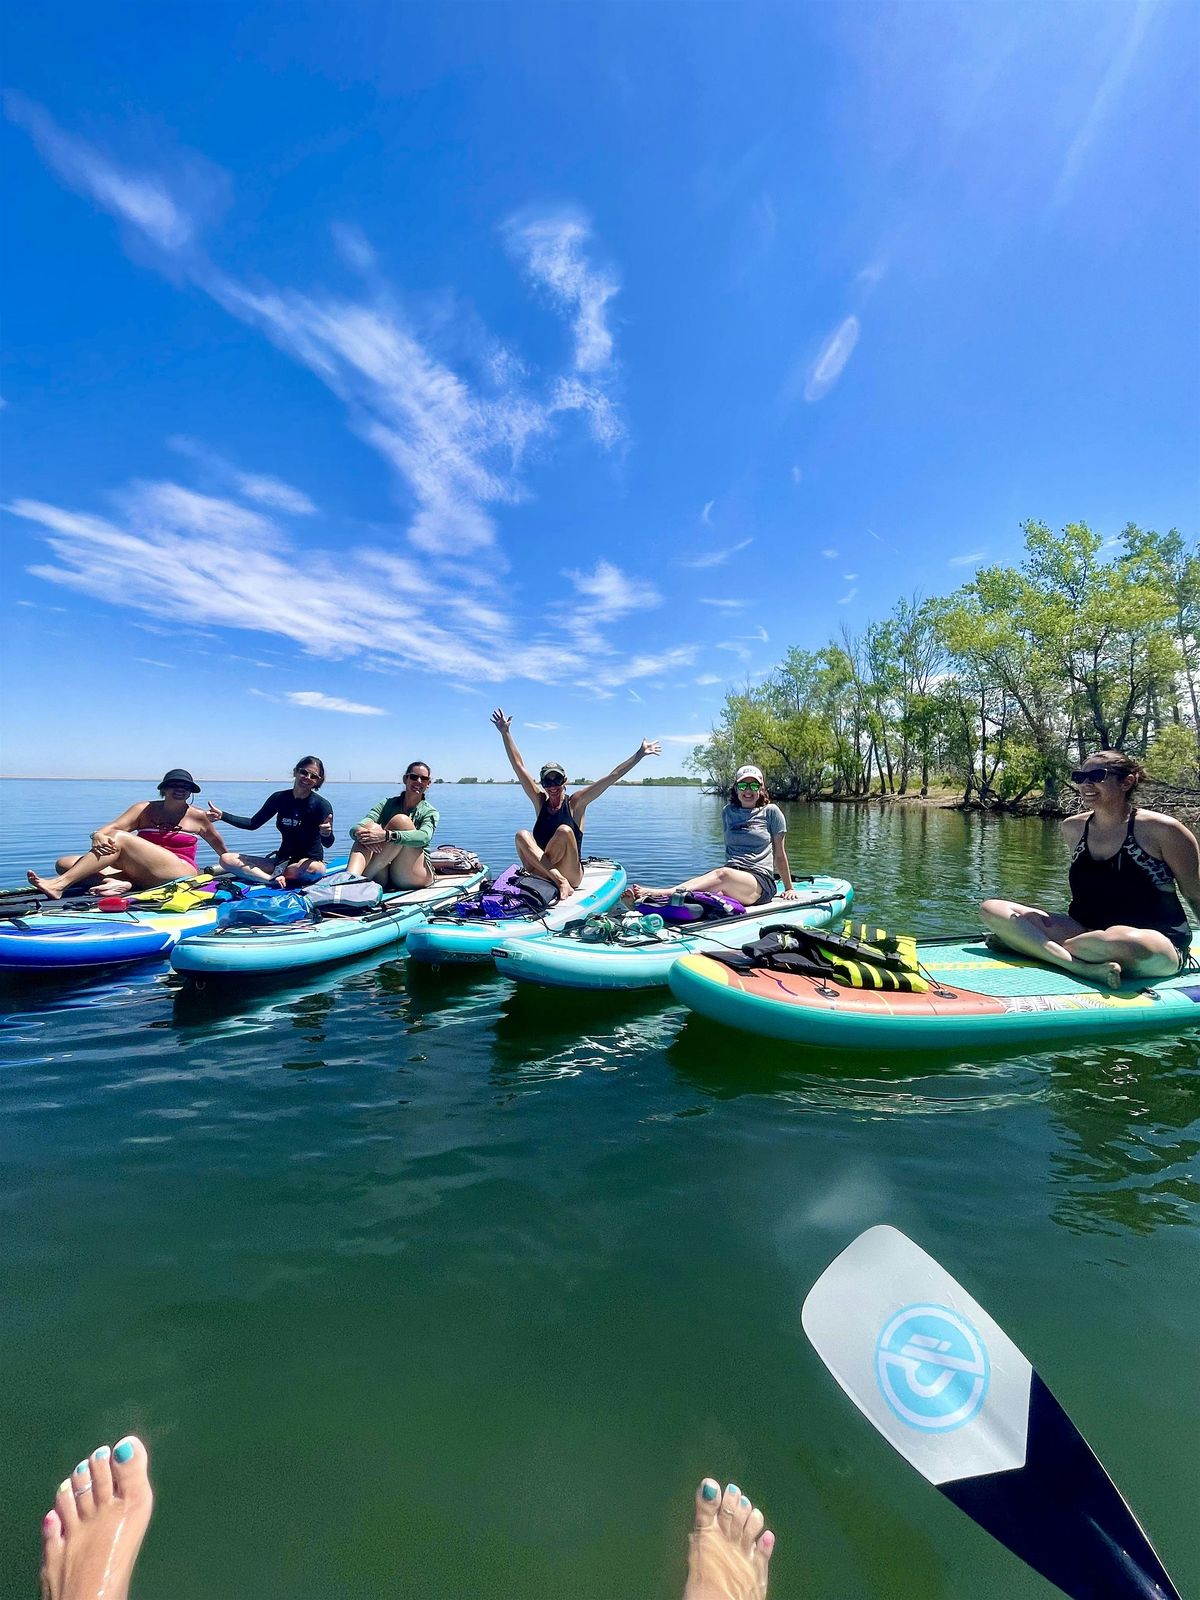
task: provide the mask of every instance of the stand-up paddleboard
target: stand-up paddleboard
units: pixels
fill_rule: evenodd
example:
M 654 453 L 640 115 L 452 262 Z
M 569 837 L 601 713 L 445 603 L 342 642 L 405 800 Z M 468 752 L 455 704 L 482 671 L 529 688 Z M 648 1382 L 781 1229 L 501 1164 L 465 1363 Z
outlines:
M 284 972 L 331 963 L 403 943 L 411 931 L 429 913 L 477 887 L 484 878 L 483 869 L 471 873 L 439 875 L 430 887 L 387 892 L 378 906 L 354 915 L 323 915 L 318 921 L 260 927 L 226 927 L 187 938 L 171 952 L 171 965 L 178 972 L 207 978 Z
M 818 1354 L 851 1400 L 901 1456 L 965 1513 L 1073 1600 L 1180 1600 L 1179 1594 L 1133 1513 L 1078 1430 L 1022 1352 L 991 1317 L 934 1259 L 894 1228 L 876 1225 L 856 1238 L 822 1274 L 803 1303 L 801 1323 Z
M 44 971 L 65 971 L 139 961 L 157 957 L 165 953 L 171 944 L 170 934 L 159 929 L 127 923 L 116 927 L 97 927 L 96 923 L 56 916 L 0 921 L 0 971 L 19 972 Z
M 562 929 L 566 923 L 606 910 L 619 899 L 627 883 L 625 869 L 608 859 L 591 858 L 584 862 L 581 885 L 568 899 L 552 902 L 540 915 L 499 919 L 458 918 L 448 911 L 433 917 L 410 935 L 407 947 L 409 958 L 434 966 L 489 962 L 498 943 L 534 939 Z
M 553 987 L 596 990 L 633 990 L 667 985 L 670 968 L 682 955 L 720 950 L 739 950 L 743 944 L 756 939 L 766 924 L 818 927 L 844 915 L 853 898 L 853 888 L 847 880 L 821 875 L 797 882 L 799 901 L 776 900 L 727 919 L 662 927 L 661 931 L 589 943 L 580 937 L 580 929 L 565 930 L 534 940 L 499 941 L 492 952 L 499 972 L 519 981 Z
M 981 937 L 917 943 L 920 971 L 932 984 L 923 994 L 845 987 L 830 981 L 760 968 L 741 973 L 703 956 L 684 956 L 672 967 L 668 981 L 676 997 L 698 1013 L 737 1029 L 829 1050 L 902 1052 L 942 1048 L 1021 1047 L 1173 1032 L 1200 1025 L 1200 970 L 1190 969 L 1172 978 L 1136 981 L 1115 992 L 1080 980 L 1058 969 L 990 948 Z

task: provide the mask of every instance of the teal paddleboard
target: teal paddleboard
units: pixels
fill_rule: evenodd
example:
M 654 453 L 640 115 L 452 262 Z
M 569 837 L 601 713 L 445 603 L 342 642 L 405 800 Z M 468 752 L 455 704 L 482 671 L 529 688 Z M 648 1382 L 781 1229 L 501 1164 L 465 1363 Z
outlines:
M 581 885 L 568 899 L 554 902 L 539 916 L 499 919 L 462 918 L 448 908 L 411 933 L 407 946 L 409 958 L 434 966 L 488 962 L 499 943 L 535 939 L 562 929 L 567 922 L 588 917 L 615 904 L 627 884 L 625 868 L 607 859 L 591 859 L 585 862 Z
M 581 939 L 578 929 L 553 933 L 535 940 L 496 941 L 492 952 L 499 972 L 518 981 L 558 988 L 597 990 L 631 990 L 665 986 L 672 966 L 682 955 L 728 949 L 739 950 L 743 944 L 759 938 L 766 925 L 822 926 L 843 915 L 853 899 L 853 887 L 844 879 L 820 875 L 798 883 L 799 901 L 776 900 L 727 920 L 668 926 L 657 933 L 593 943 Z
M 933 984 L 927 993 L 855 989 L 816 978 L 758 968 L 741 973 L 701 955 L 685 956 L 672 966 L 668 982 L 677 998 L 703 1016 L 745 1031 L 827 1050 L 886 1051 L 1007 1046 L 1016 1050 L 1046 1044 L 1177 1032 L 1200 1024 L 1200 970 L 1193 968 L 1171 978 L 1130 983 L 1116 992 L 1074 978 L 1063 971 L 990 948 L 981 935 L 974 939 L 918 943 L 921 971 Z

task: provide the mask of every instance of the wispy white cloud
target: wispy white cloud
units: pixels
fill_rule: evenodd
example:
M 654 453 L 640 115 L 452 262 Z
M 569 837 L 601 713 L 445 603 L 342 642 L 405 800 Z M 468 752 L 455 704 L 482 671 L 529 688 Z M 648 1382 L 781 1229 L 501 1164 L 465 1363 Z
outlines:
M 839 556 L 839 551 L 835 548 L 827 547 L 821 549 L 820 553 L 822 557 L 828 560 L 836 560 Z
M 335 222 L 330 227 L 338 252 L 349 267 L 356 272 L 366 275 L 375 272 L 378 262 L 376 252 L 360 227 L 353 223 Z
M 162 172 L 130 172 L 89 144 L 65 133 L 41 108 L 16 92 L 5 95 L 5 109 L 10 119 L 27 130 L 44 159 L 64 181 L 130 226 L 160 250 L 175 255 L 192 247 L 203 221 L 224 203 L 228 180 L 216 169 L 194 157 L 180 161 L 170 180 Z M 190 190 L 187 203 L 179 198 L 178 188 Z
M 506 241 L 533 283 L 544 290 L 570 320 L 574 339 L 573 375 L 559 380 L 553 399 L 554 410 L 582 410 L 587 416 L 594 436 L 604 445 L 613 445 L 625 431 L 611 399 L 610 386 L 615 372 L 614 341 L 607 320 L 607 305 L 621 287 L 613 271 L 594 265 L 587 252 L 593 236 L 589 220 L 577 209 L 570 208 L 546 214 L 522 213 L 509 219 L 504 230 Z
M 757 625 L 751 634 L 739 636 L 741 638 L 752 642 L 765 643 L 769 641 L 769 635 L 766 629 L 761 625 Z
M 295 705 L 307 709 L 359 716 L 384 716 L 388 714 L 384 709 L 332 696 L 316 691 L 290 691 L 285 694 L 286 700 Z
M 733 556 L 753 543 L 753 537 L 748 537 L 733 544 L 714 551 L 706 552 L 699 555 L 682 559 L 680 564 L 691 569 L 704 570 L 718 567 L 727 563 Z
M 1149 0 L 1137 0 L 1113 13 L 1123 21 L 1129 19 L 1117 49 L 1107 53 L 1107 65 L 1091 99 L 1088 109 L 1069 144 L 1054 192 L 1052 204 L 1056 209 L 1066 203 L 1074 187 L 1088 151 L 1109 118 L 1130 74 L 1156 8 Z
M 716 648 L 731 653 L 739 660 L 746 661 L 750 659 L 750 652 L 745 645 L 737 640 L 728 640 L 717 643 Z
M 848 605 L 856 598 L 858 591 L 856 587 L 852 587 L 847 593 L 838 599 L 837 604 L 842 605 Z
M 616 366 L 604 308 L 617 289 L 615 278 L 590 266 L 585 249 L 590 232 L 582 217 L 568 213 L 511 224 L 508 233 L 534 282 L 545 288 L 570 316 L 576 341 L 570 371 L 550 382 L 548 394 L 538 398 L 524 389 L 521 365 L 510 361 L 495 392 L 478 392 L 428 347 L 375 272 L 370 243 L 347 223 L 336 234 L 343 256 L 370 279 L 357 298 L 317 290 L 307 293 L 239 280 L 215 265 L 200 246 L 201 223 L 229 186 L 227 178 L 193 157 L 177 161 L 170 180 L 157 170 L 134 171 L 60 129 L 42 109 L 10 95 L 8 115 L 28 129 L 46 159 L 67 182 L 91 196 L 152 247 L 165 270 L 198 286 L 235 318 L 253 327 L 332 390 L 345 404 L 349 426 L 392 465 L 414 505 L 407 536 L 430 562 L 471 558 L 477 582 L 487 581 L 480 558 L 502 565 L 490 506 L 519 501 L 526 492 L 518 476 L 528 442 L 551 431 L 556 412 L 584 410 L 596 437 L 608 444 L 623 431 L 608 389 Z M 272 485 L 248 474 L 261 502 L 284 510 Z
M 317 506 L 305 493 L 280 479 L 264 474 L 243 472 L 218 453 L 189 436 L 174 435 L 167 439 L 168 448 L 196 462 L 208 474 L 222 484 L 230 486 L 241 496 L 272 509 L 295 515 L 315 515 Z
M 522 726 L 527 729 L 544 732 L 560 730 L 562 724 L 552 721 L 530 721 L 522 723 Z
M 636 692 L 633 688 L 628 688 L 627 693 L 629 700 L 636 703 L 643 703 L 643 697 Z
M 173 663 L 153 658 L 137 657 L 133 659 L 138 663 L 147 665 L 158 669 L 175 670 L 177 663 Z
M 700 603 L 715 608 L 729 610 L 743 609 L 749 604 L 749 600 L 726 597 L 717 597 L 715 598 L 701 598 Z
M 820 400 L 838 381 L 858 341 L 860 329 L 858 318 L 852 315 L 846 318 L 828 339 L 809 371 L 804 387 L 804 399 L 810 403 Z
M 710 499 L 704 506 L 701 512 L 700 517 L 701 522 L 706 525 L 710 525 L 710 517 L 715 501 Z
M 681 733 L 663 734 L 659 736 L 659 742 L 665 745 L 693 746 L 710 742 L 713 736 L 711 731 L 699 731 L 691 733 Z
M 976 565 L 986 557 L 987 551 L 980 550 L 962 553 L 950 557 L 947 564 L 951 567 L 963 567 Z
M 801 468 L 797 465 L 793 465 L 790 470 L 790 474 L 793 484 L 798 485 L 802 482 L 803 474 Z
M 716 674 L 710 673 L 705 673 L 698 676 L 694 679 L 695 684 L 702 686 L 708 686 L 716 684 L 722 681 L 720 677 Z
M 303 608 L 263 602 L 294 589 L 298 553 L 286 529 L 261 510 L 169 482 L 135 482 L 113 497 L 116 511 L 108 518 L 25 498 L 3 508 L 37 527 L 53 559 L 28 568 L 36 577 L 149 619 L 133 624 L 158 635 L 221 626 L 288 640 L 310 656 L 357 659 L 365 670 L 394 671 L 399 663 L 434 672 L 470 693 L 468 685 L 522 678 L 540 682 L 559 681 L 564 659 L 605 691 L 695 660 L 696 647 L 681 647 L 660 655 L 621 654 L 604 631 L 628 615 L 661 603 L 657 589 L 602 560 L 592 570 L 571 574 L 579 598 L 553 617 L 543 633 L 535 636 L 513 609 L 488 604 L 451 571 L 375 545 L 352 550 L 305 547 L 303 568 L 310 579 Z
M 855 582 L 858 577 L 858 573 L 844 573 L 843 576 L 844 581 L 851 583 Z
M 856 275 L 855 281 L 857 285 L 866 289 L 872 289 L 885 277 L 887 270 L 887 263 L 881 259 L 875 259 L 862 268 Z

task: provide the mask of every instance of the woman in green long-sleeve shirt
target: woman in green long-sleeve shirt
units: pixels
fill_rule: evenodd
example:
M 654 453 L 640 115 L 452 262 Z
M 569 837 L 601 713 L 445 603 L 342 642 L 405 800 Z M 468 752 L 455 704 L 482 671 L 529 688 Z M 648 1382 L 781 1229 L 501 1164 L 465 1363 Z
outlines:
M 405 787 L 402 795 L 388 797 L 377 803 L 351 832 L 355 842 L 347 869 L 392 888 L 421 888 L 433 884 L 434 874 L 428 858 L 428 849 L 439 820 L 439 812 L 424 798 L 432 777 L 427 762 L 411 761 L 405 772 Z

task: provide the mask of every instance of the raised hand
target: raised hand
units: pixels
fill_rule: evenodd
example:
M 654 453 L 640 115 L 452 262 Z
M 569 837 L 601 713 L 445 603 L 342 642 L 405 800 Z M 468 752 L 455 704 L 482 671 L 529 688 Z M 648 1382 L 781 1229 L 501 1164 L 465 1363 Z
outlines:
M 209 802 L 206 807 L 207 815 L 210 821 L 216 822 L 222 820 L 223 816 L 223 812 L 220 808 Z
M 511 728 L 512 716 L 505 716 L 501 708 L 496 708 L 491 715 L 491 720 L 493 724 L 502 735 L 508 734 Z
M 661 745 L 660 741 L 654 740 L 643 740 L 640 746 L 638 754 L 639 759 L 649 755 L 657 755 L 661 754 Z

